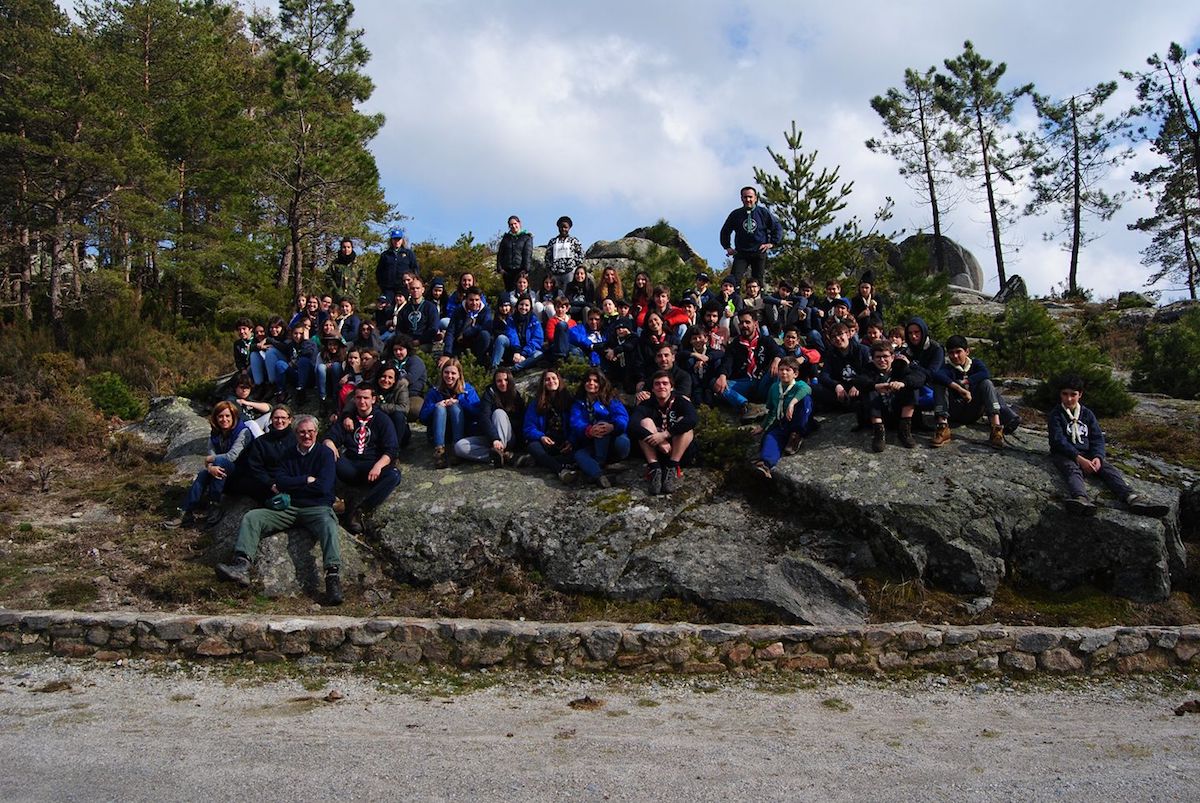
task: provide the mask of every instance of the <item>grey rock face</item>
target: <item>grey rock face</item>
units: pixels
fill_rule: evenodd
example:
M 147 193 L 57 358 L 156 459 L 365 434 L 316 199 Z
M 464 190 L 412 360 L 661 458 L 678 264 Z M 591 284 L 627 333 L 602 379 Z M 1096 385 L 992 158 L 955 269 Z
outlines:
M 588 248 L 585 254 L 585 258 L 590 260 L 597 259 L 616 258 L 640 261 L 661 255 L 677 255 L 673 249 L 662 246 L 649 240 L 635 237 L 626 237 L 617 240 L 609 241 L 601 240 L 596 242 Z
M 1091 582 L 1116 594 L 1143 601 L 1164 599 L 1170 591 L 1172 572 L 1183 572 L 1184 556 L 1178 530 L 1179 491 L 1130 479 L 1138 491 L 1169 504 L 1172 512 L 1162 520 L 1134 516 L 1120 508 L 1116 500 L 1102 501 L 1097 517 L 1085 520 L 1068 514 L 1061 503 L 1062 483 L 1050 462 L 1044 434 L 1026 429 L 1017 434 L 1021 445 L 998 452 L 987 446 L 983 428 L 958 427 L 949 446 L 933 451 L 923 438 L 912 451 L 891 443 L 882 454 L 869 453 L 869 434 L 851 432 L 852 416 L 839 416 L 828 421 L 819 436 L 807 440 L 802 458 L 785 458 L 775 470 L 776 484 L 800 509 L 850 535 L 859 535 L 869 543 L 878 565 L 959 593 L 991 595 L 1003 578 L 1056 591 Z
M 684 262 L 689 261 L 698 253 L 690 245 L 680 232 L 672 227 L 670 230 L 670 236 L 667 246 L 675 251 Z M 639 238 L 646 239 L 651 227 L 640 227 L 624 235 L 625 238 Z
M 981 266 L 973 254 L 964 247 L 947 237 L 942 237 L 946 262 L 945 268 L 953 284 L 977 290 L 982 290 L 986 282 Z M 905 254 L 917 248 L 924 248 L 928 250 L 930 261 L 930 270 L 934 268 L 933 234 L 916 234 L 907 238 L 899 244 L 900 251 Z

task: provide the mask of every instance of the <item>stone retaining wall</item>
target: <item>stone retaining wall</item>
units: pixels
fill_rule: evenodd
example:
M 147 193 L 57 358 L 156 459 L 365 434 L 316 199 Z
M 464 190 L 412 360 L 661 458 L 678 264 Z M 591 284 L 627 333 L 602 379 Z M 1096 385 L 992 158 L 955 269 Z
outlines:
M 1200 626 L 1172 627 L 1055 628 L 994 626 L 935 626 L 905 623 L 849 627 L 515 622 L 487 620 L 366 619 L 332 616 L 305 618 L 178 615 L 134 612 L 0 611 L 0 653 L 47 653 L 107 661 L 130 656 L 199 659 L 243 658 L 261 662 L 294 660 L 310 654 L 343 663 L 376 661 L 464 668 L 499 666 L 538 669 L 565 667 L 582 670 L 705 673 L 736 671 L 804 671 L 834 669 L 874 673 L 911 670 L 1042 671 L 1062 673 L 1147 672 L 1176 667 L 1200 668 Z

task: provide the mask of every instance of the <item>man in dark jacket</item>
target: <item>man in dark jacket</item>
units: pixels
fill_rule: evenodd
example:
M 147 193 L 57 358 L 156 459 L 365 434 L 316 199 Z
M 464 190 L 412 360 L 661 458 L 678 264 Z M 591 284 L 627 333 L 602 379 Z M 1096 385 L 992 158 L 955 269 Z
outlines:
M 731 339 L 726 349 L 724 364 L 714 381 L 713 388 L 727 403 L 739 410 L 743 419 L 749 420 L 760 416 L 766 411 L 760 404 L 766 399 L 769 386 L 777 375 L 777 367 L 782 354 L 778 345 L 772 338 L 760 335 L 758 317 L 752 310 L 745 310 L 737 315 L 738 336 Z
M 410 273 L 419 275 L 419 268 L 415 254 L 407 247 L 405 230 L 400 228 L 390 231 L 390 247 L 381 254 L 376 269 L 376 277 L 381 293 L 388 297 L 389 303 L 405 288 L 404 275 Z
M 683 467 L 694 460 L 694 431 L 698 421 L 698 415 L 695 407 L 688 398 L 675 392 L 671 371 L 662 370 L 655 373 L 650 380 L 651 394 L 634 408 L 629 421 L 629 436 L 637 442 L 647 462 L 646 478 L 650 495 L 673 493 L 682 484 Z
M 783 235 L 782 226 L 767 209 L 759 204 L 757 190 L 753 187 L 743 187 L 741 191 L 742 206 L 730 213 L 720 231 L 720 241 L 727 254 L 733 257 L 732 272 L 736 287 L 740 287 L 747 271 L 762 285 L 765 281 L 767 253 L 781 242 Z
M 850 328 L 845 323 L 833 323 L 829 331 L 829 348 L 824 352 L 822 366 L 814 391 L 814 403 L 818 410 L 825 412 L 846 411 L 857 408 L 857 394 L 850 394 L 854 378 L 871 367 L 870 351 L 860 343 L 852 339 Z
M 338 529 L 332 506 L 334 497 L 335 459 L 332 451 L 323 444 L 317 443 L 317 420 L 308 415 L 297 418 L 295 445 L 287 449 L 273 473 L 271 491 L 278 502 L 270 507 L 251 510 L 243 518 L 238 531 L 233 562 L 216 566 L 217 577 L 250 586 L 250 569 L 262 536 L 288 529 L 297 524 L 315 534 L 321 546 L 326 576 L 326 604 L 337 605 L 344 601 L 340 580 L 340 550 Z
M 472 286 L 466 290 L 462 306 L 458 307 L 452 315 L 446 332 L 443 350 L 443 358 L 458 357 L 469 351 L 474 355 L 479 365 L 484 366 L 490 365 L 492 341 L 492 311 L 484 305 L 480 288 Z
M 505 291 L 510 293 L 515 290 L 517 276 L 523 271 L 527 274 L 531 271 L 533 250 L 531 233 L 523 229 L 519 217 L 514 215 L 507 218 L 508 230 L 502 237 L 498 246 L 496 272 L 502 275 Z
M 635 396 L 637 403 L 641 404 L 648 401 L 652 394 L 652 380 L 655 375 L 664 372 L 670 374 L 672 387 L 676 395 L 692 399 L 692 379 L 691 374 L 676 362 L 676 347 L 667 342 L 657 346 L 654 352 L 652 366 L 645 376 L 635 387 Z
M 912 436 L 912 419 L 916 406 L 916 389 L 922 385 L 923 375 L 904 361 L 895 360 L 891 343 L 887 340 L 881 340 L 871 346 L 872 366 L 858 374 L 852 381 L 851 393 L 858 397 L 860 406 L 860 422 L 870 423 L 873 428 L 872 451 L 881 452 L 885 449 L 885 424 L 899 425 L 898 439 L 904 448 L 914 448 L 916 443 Z
M 406 334 L 412 338 L 414 347 L 430 350 L 436 338 L 439 312 L 436 304 L 424 297 L 425 289 L 423 280 L 415 275 L 409 282 L 409 295 L 398 297 L 393 318 L 395 322 L 395 331 Z
M 1067 484 L 1069 496 L 1065 503 L 1069 511 L 1083 515 L 1095 514 L 1095 506 L 1087 493 L 1084 480 L 1087 476 L 1096 476 L 1135 514 L 1157 517 L 1165 516 L 1169 507 L 1144 498 L 1133 491 L 1121 472 L 1107 458 L 1104 434 L 1094 413 L 1081 403 L 1085 383 L 1079 376 L 1068 376 L 1059 381 L 1060 404 L 1050 411 L 1047 418 L 1049 443 L 1051 459 Z
M 362 516 L 378 507 L 401 482 L 401 474 L 395 463 L 399 448 L 396 431 L 390 417 L 384 414 L 375 414 L 375 389 L 367 384 L 360 384 L 354 391 L 354 411 L 331 427 L 323 443 L 332 450 L 336 458 L 336 476 L 345 485 L 365 487 L 369 490 L 358 503 L 347 497 L 344 517 L 347 530 L 356 535 L 363 531 Z

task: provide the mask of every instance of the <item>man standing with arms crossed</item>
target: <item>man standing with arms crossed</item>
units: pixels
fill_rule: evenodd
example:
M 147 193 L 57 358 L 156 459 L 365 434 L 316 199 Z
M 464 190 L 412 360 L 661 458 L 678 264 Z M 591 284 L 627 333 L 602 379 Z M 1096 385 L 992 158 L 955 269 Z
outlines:
M 782 226 L 769 211 L 758 203 L 758 191 L 753 187 L 742 187 L 741 194 L 742 206 L 730 213 L 720 231 L 720 241 L 727 254 L 733 258 L 732 273 L 736 287 L 741 287 L 748 268 L 751 275 L 761 286 L 765 281 L 765 269 L 768 252 L 778 245 L 783 236 Z

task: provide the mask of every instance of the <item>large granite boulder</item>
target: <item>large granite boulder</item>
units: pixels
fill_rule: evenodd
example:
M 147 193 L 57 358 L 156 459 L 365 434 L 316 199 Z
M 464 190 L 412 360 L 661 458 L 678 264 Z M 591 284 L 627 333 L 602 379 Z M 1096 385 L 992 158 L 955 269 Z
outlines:
M 479 466 L 435 471 L 421 453 L 405 466 L 405 485 L 375 513 L 380 549 L 400 576 L 420 584 L 469 579 L 487 564 L 499 560 L 517 561 L 538 572 L 548 584 L 561 590 L 631 600 L 676 596 L 704 603 L 754 603 L 798 621 L 819 624 L 862 622 L 867 610 L 865 601 L 839 571 L 814 559 L 817 552 L 791 536 L 792 521 L 762 517 L 740 497 L 721 493 L 722 478 L 713 471 L 689 470 L 687 486 L 670 497 L 650 497 L 644 492 L 638 467 L 619 472 L 614 488 L 565 487 L 549 474 L 536 471 L 497 471 Z
M 951 284 L 981 291 L 987 282 L 977 258 L 966 248 L 947 237 L 942 236 L 946 264 L 945 269 Z M 905 255 L 916 249 L 926 250 L 929 256 L 929 265 L 931 272 L 936 266 L 934 258 L 934 239 L 932 234 L 917 233 L 907 238 L 899 244 L 900 252 Z
M 882 454 L 869 452 L 869 432 L 852 432 L 853 416 L 830 418 L 819 436 L 808 440 L 802 455 L 784 459 L 776 470 L 775 486 L 810 520 L 820 521 L 868 541 L 877 564 L 892 572 L 928 581 L 932 585 L 965 594 L 990 595 L 1003 579 L 1058 591 L 1088 582 L 1138 601 L 1162 600 L 1170 593 L 1172 574 L 1182 575 L 1186 562 L 1178 528 L 1179 491 L 1131 479 L 1138 491 L 1170 505 L 1170 514 L 1160 520 L 1131 515 L 1111 500 L 1102 503 L 1097 517 L 1085 519 L 1068 514 L 1061 503 L 1063 485 L 1049 460 L 1045 433 L 1023 429 L 1013 440 L 1017 447 L 992 451 L 981 428 L 957 427 L 951 444 L 934 451 L 921 439 L 917 449 L 907 450 L 892 442 Z
M 592 244 L 585 253 L 585 259 L 592 260 L 617 258 L 643 262 L 648 259 L 669 256 L 678 257 L 678 253 L 673 249 L 658 244 L 650 240 L 636 237 L 627 237 L 611 241 L 601 240 Z
M 660 237 L 656 231 L 659 227 L 640 227 L 624 235 L 625 238 L 632 238 L 651 239 L 650 235 L 654 233 L 653 239 L 657 242 L 668 241 L 663 244 L 675 251 L 683 261 L 687 262 L 693 259 L 698 254 L 678 230 L 669 226 L 665 227 L 667 237 Z

